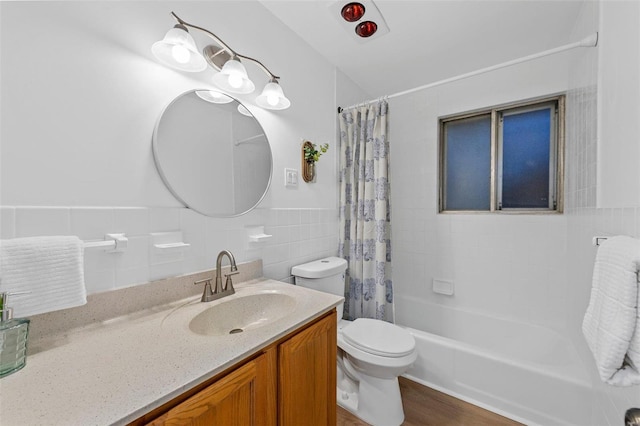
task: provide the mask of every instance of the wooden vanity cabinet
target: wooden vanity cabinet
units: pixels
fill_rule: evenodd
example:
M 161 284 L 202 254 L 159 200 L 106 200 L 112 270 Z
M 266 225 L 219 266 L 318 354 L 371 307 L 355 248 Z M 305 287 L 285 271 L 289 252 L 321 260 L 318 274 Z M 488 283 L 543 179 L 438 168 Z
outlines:
M 204 425 L 245 426 L 251 425 L 281 426 L 336 426 L 336 390 L 337 316 L 334 310 L 327 315 L 281 339 L 222 375 L 202 384 L 133 422 L 129 426 L 138 425 Z
M 284 426 L 323 426 L 336 424 L 336 393 L 337 345 L 336 316 L 335 312 L 330 316 L 301 331 L 278 346 L 278 424 Z
M 270 372 L 273 368 L 274 351 L 272 348 L 271 353 L 267 352 L 248 362 L 168 411 L 148 424 L 153 426 L 164 425 L 235 425 L 239 426 L 250 425 L 275 425 L 275 388 L 272 384 L 274 378 Z

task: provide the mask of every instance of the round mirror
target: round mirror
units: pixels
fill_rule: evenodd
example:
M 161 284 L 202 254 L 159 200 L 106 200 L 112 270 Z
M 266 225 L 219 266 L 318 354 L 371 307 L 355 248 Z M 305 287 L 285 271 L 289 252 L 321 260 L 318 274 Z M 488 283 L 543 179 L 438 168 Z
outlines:
M 224 94 L 207 90 L 194 90 L 179 95 L 165 109 L 157 122 L 153 136 L 153 151 L 156 164 L 163 181 L 176 198 L 186 206 L 200 213 L 214 217 L 233 217 L 249 212 L 261 201 L 269 188 L 272 171 L 272 153 L 266 136 L 260 124 L 240 102 Z

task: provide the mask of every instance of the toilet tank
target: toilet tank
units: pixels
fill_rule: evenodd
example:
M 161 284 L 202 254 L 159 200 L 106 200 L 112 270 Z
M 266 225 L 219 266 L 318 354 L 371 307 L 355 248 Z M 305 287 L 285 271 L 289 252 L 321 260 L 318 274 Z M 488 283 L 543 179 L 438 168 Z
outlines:
M 336 257 L 329 257 L 292 267 L 291 273 L 295 279 L 295 284 L 307 288 L 344 297 L 345 291 L 345 273 L 347 266 L 347 260 Z

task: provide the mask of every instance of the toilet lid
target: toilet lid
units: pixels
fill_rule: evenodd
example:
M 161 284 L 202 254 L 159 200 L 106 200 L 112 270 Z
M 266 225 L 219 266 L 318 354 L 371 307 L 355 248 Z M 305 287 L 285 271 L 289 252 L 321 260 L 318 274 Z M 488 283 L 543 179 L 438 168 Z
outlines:
M 347 327 L 343 328 L 342 333 L 346 342 L 363 351 L 376 355 L 390 357 L 400 357 L 410 354 L 415 348 L 415 340 L 411 334 L 404 329 L 387 322 L 373 319 L 359 318 Z

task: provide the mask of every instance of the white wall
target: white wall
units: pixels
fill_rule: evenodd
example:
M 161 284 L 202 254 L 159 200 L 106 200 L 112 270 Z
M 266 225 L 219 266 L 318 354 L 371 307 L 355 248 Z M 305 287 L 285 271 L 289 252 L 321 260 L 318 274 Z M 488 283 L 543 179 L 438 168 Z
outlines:
M 345 108 L 364 101 L 371 99 L 371 95 L 366 92 L 340 70 L 336 70 L 336 102 L 340 107 Z
M 640 146 L 637 142 L 640 134 L 640 102 L 640 34 L 640 1 L 602 1 L 599 23 L 600 35 L 599 44 L 600 48 L 598 82 L 598 118 L 597 207 L 624 207 L 630 204 L 636 205 L 640 204 Z
M 596 235 L 628 235 L 640 238 L 640 203 L 637 184 L 640 146 L 640 133 L 637 123 L 637 112 L 640 107 L 640 94 L 637 90 L 638 51 L 625 50 L 629 44 L 637 46 L 640 40 L 629 39 L 640 27 L 640 16 L 637 2 L 585 2 L 573 32 L 574 39 L 578 39 L 597 30 L 601 36 L 598 48 L 583 50 L 570 62 L 569 89 L 567 100 L 567 169 L 566 173 L 567 203 L 567 286 L 571 295 L 566 306 L 569 327 L 568 332 L 590 372 L 595 393 L 592 408 L 592 425 L 624 425 L 624 413 L 630 407 L 640 407 L 640 390 L 638 386 L 627 388 L 614 387 L 603 384 L 597 375 L 592 356 L 582 335 L 581 324 L 589 300 L 593 263 L 597 249 L 591 245 L 591 238 Z M 633 122 L 620 126 L 619 119 L 615 128 L 607 127 L 599 130 L 597 125 L 611 126 L 617 123 L 607 121 L 615 117 L 626 117 Z M 599 90 L 599 84 L 612 78 L 604 84 L 616 84 L 618 97 L 611 98 L 610 86 Z M 634 70 L 636 75 L 625 74 L 626 70 Z M 627 115 L 636 110 L 635 119 Z M 604 100 L 597 98 L 608 91 Z M 603 192 L 603 183 L 607 184 L 607 190 Z M 619 161 L 611 163 L 617 157 Z
M 393 273 L 397 322 L 420 329 L 427 303 L 436 303 L 563 329 L 565 325 L 564 307 L 568 297 L 565 280 L 566 243 L 566 219 L 563 215 L 437 214 L 438 117 L 566 91 L 567 61 L 573 53 L 565 53 L 391 99 L 390 104 L 390 130 L 393 241 Z M 432 291 L 432 279 L 454 281 L 455 296 L 437 295 Z
M 231 249 L 239 260 L 263 258 L 267 277 L 287 277 L 291 265 L 337 251 L 336 174 L 336 149 L 330 149 L 317 166 L 317 182 L 308 185 L 301 180 L 297 189 L 284 188 L 284 167 L 300 169 L 300 149 L 302 138 L 318 143 L 335 142 L 335 68 L 315 52 L 256 1 L 176 2 L 122 2 L 0 2 L 1 76 L 0 235 L 5 238 L 39 235 L 74 234 L 83 239 L 101 239 L 106 232 L 126 232 L 131 238 L 128 253 L 114 255 L 87 251 L 85 269 L 88 292 L 104 291 L 168 276 L 213 268 L 218 250 Z M 169 12 L 174 11 L 188 22 L 210 29 L 239 52 L 259 59 L 281 78 L 281 83 L 293 107 L 276 113 L 255 107 L 252 96 L 239 96 L 261 122 L 273 148 L 274 167 L 272 187 L 258 210 L 235 219 L 212 219 L 182 208 L 162 183 L 152 158 L 151 135 L 160 112 L 175 96 L 190 89 L 210 87 L 211 70 L 198 74 L 185 74 L 162 66 L 153 58 L 149 47 L 175 23 Z M 152 247 L 149 233 L 182 230 L 191 248 L 181 253 L 159 254 Z M 261 245 L 248 244 L 245 226 L 265 224 L 273 239 Z M 268 78 L 250 63 L 247 69 L 260 91 Z M 205 36 L 193 34 L 201 46 Z

